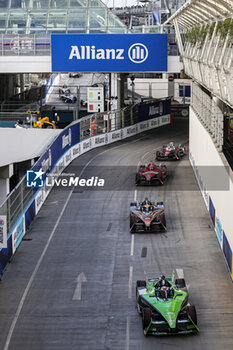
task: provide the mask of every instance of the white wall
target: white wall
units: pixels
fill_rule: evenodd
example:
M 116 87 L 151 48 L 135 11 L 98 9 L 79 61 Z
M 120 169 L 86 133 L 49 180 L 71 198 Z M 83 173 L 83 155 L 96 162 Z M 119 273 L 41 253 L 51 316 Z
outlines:
M 0 56 L 0 73 L 52 73 L 51 66 L 51 56 L 22 56 L 17 55 L 13 56 Z M 183 68 L 183 64 L 180 60 L 180 56 L 168 56 L 168 73 L 179 73 Z
M 160 98 L 167 97 L 168 95 L 168 79 L 161 79 L 139 78 L 134 80 L 135 88 L 135 92 L 143 96 L 144 96 L 148 97 L 150 94 L 150 90 L 153 98 Z M 131 81 L 129 77 L 128 82 L 128 86 L 129 90 L 132 90 Z
M 168 56 L 168 62 L 167 60 L 168 67 L 167 72 L 170 73 L 179 73 L 184 69 L 183 62 L 181 62 L 180 57 L 181 56 Z
M 51 71 L 51 57 L 49 56 L 20 56 L 17 55 L 13 56 L 0 56 L 0 73 L 50 73 Z
M 228 164 L 223 154 L 218 152 L 211 137 L 207 131 L 202 125 L 192 108 L 190 106 L 190 132 L 189 149 L 196 166 L 210 166 L 210 170 L 211 174 L 209 172 L 209 178 L 205 180 L 205 176 L 202 176 L 203 184 L 207 189 L 204 197 L 210 196 L 216 211 L 216 216 L 220 221 L 231 248 L 233 250 L 233 171 L 228 167 L 229 175 L 226 169 L 224 172 L 224 166 L 228 165 Z M 211 180 L 216 179 L 218 170 L 211 167 L 212 166 L 221 166 L 221 176 L 220 181 L 224 182 L 224 175 L 229 179 L 229 190 L 208 190 L 208 184 Z
M 43 129 L 36 129 L 4 128 L 0 128 L 0 167 L 13 163 L 20 162 L 40 156 L 44 152 L 48 145 L 52 143 L 52 140 L 63 130 Z

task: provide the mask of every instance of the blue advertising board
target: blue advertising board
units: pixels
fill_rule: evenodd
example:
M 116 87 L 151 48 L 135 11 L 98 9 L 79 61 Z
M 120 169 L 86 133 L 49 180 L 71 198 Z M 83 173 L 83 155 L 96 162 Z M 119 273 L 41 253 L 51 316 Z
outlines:
M 160 72 L 167 71 L 167 34 L 69 34 L 54 34 L 51 36 L 52 50 L 52 72 L 73 72 L 77 71 L 82 72 Z
M 138 110 L 138 120 L 139 122 L 151 119 L 162 116 L 163 115 L 167 115 L 171 113 L 171 99 L 165 99 L 167 100 L 162 100 L 157 102 L 147 103 L 143 103 L 139 105 Z

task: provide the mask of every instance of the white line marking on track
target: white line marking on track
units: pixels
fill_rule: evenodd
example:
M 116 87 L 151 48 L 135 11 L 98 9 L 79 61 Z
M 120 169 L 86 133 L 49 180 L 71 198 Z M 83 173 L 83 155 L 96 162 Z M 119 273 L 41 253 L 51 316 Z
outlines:
M 131 299 L 132 297 L 132 286 L 133 270 L 133 266 L 130 266 L 129 272 L 129 276 L 128 291 L 128 298 Z
M 82 284 L 82 283 L 87 282 L 87 279 L 84 273 L 83 272 L 78 275 L 78 276 L 75 280 L 75 281 L 77 284 L 77 285 L 74 292 L 72 300 L 81 300 Z
M 134 201 L 138 200 L 137 199 L 137 189 L 135 189 L 134 194 Z
M 129 350 L 130 340 L 130 316 L 127 316 L 126 323 L 126 341 L 125 350 Z
M 134 245 L 135 235 L 133 234 L 131 234 L 131 243 L 130 256 L 133 256 L 134 254 Z
M 184 278 L 184 273 L 183 269 L 176 269 L 177 274 L 178 278 L 181 278 L 179 279 Z

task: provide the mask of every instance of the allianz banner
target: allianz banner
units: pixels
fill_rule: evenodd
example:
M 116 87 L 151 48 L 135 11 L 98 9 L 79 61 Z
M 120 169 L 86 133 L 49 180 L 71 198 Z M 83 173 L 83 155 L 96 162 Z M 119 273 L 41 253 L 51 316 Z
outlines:
M 76 71 L 83 72 L 163 72 L 167 71 L 167 34 L 70 34 L 54 34 L 51 36 L 52 48 L 52 72 L 74 72 Z
M 170 115 L 171 111 L 171 100 L 169 97 L 168 99 L 157 101 L 159 102 L 146 103 L 140 104 L 138 107 L 138 120 L 139 122 L 155 118 L 165 115 Z

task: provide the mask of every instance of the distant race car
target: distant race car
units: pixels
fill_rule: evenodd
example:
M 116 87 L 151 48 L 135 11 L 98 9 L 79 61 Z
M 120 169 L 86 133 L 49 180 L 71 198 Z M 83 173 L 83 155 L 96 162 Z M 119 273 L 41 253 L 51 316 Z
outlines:
M 68 103 L 75 103 L 77 101 L 77 97 L 73 95 L 67 90 L 66 92 L 62 94 L 63 93 L 59 94 L 59 97 L 63 102 Z
M 165 178 L 166 180 L 167 173 L 167 169 L 166 165 L 155 165 L 152 161 L 148 164 L 142 165 L 140 166 L 136 175 L 135 184 L 138 185 L 154 185 L 159 184 L 163 185 Z
M 156 229 L 162 231 L 166 230 L 166 222 L 164 210 L 164 206 L 163 202 L 157 202 L 157 204 L 153 203 L 146 198 L 142 203 L 137 201 L 130 204 L 130 232 L 152 232 Z
M 144 335 L 166 335 L 199 333 L 197 325 L 197 318 L 195 306 L 190 304 L 188 298 L 188 293 L 184 279 L 178 279 L 174 280 L 174 271 L 171 278 L 167 278 L 163 275 L 159 278 L 154 278 L 147 281 L 141 280 L 136 282 L 136 303 L 139 314 L 142 316 L 142 324 Z
M 175 146 L 173 142 L 171 142 L 165 146 L 162 147 L 162 149 L 156 152 L 156 156 L 155 159 L 159 161 L 170 160 L 174 160 L 172 159 L 179 160 L 185 154 L 185 150 L 184 146 L 180 144 L 177 146 Z

